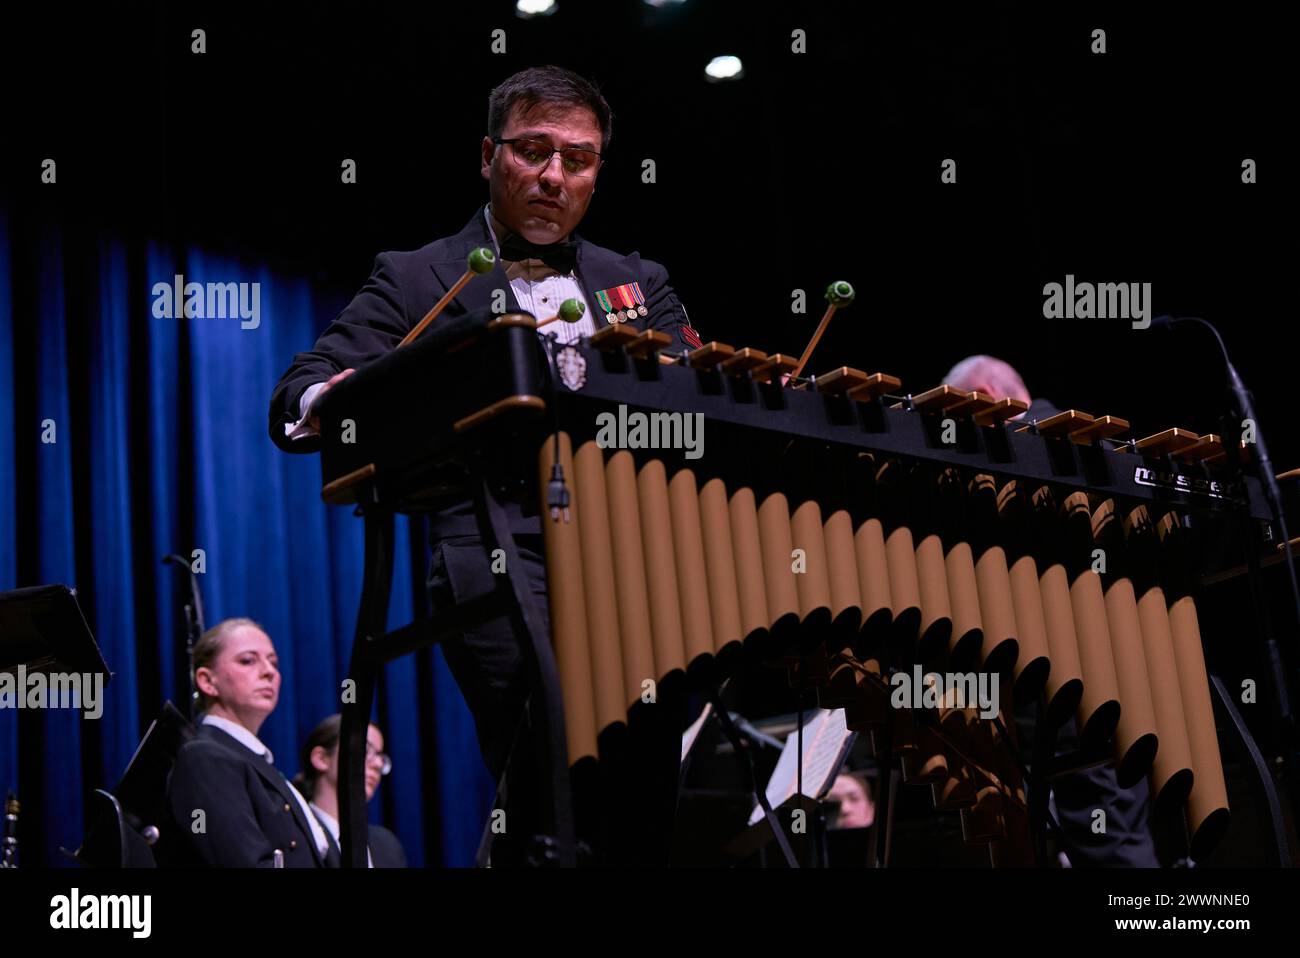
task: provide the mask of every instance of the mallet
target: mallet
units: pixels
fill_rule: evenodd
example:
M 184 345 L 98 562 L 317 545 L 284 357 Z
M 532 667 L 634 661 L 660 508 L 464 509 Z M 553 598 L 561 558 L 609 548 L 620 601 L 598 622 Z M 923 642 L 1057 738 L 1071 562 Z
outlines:
M 491 249 L 479 246 L 470 253 L 467 261 L 468 269 L 408 334 L 402 339 L 397 348 L 403 348 L 416 339 L 459 293 L 474 276 L 492 272 L 497 258 Z

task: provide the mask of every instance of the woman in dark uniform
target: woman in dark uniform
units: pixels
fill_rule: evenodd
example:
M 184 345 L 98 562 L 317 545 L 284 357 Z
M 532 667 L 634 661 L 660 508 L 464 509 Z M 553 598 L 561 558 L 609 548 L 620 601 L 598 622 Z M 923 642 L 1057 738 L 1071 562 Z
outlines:
M 205 633 L 194 646 L 192 660 L 200 714 L 197 736 L 182 747 L 169 779 L 167 802 L 173 823 L 159 857 L 167 864 L 203 867 L 318 867 L 337 864 L 324 829 L 310 810 L 307 801 L 274 766 L 272 755 L 256 734 L 276 706 L 281 682 L 275 648 L 263 629 L 247 618 L 225 620 Z

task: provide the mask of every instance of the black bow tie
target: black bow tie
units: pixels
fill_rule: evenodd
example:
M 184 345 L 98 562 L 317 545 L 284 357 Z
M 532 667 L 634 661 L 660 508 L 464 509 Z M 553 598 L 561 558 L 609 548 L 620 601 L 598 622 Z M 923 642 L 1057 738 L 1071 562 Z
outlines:
M 511 233 L 501 243 L 501 259 L 507 261 L 521 261 L 529 259 L 536 259 L 560 273 L 565 274 L 572 272 L 576 266 L 578 244 L 576 240 L 571 238 L 564 242 L 547 245 L 533 244 L 517 234 Z

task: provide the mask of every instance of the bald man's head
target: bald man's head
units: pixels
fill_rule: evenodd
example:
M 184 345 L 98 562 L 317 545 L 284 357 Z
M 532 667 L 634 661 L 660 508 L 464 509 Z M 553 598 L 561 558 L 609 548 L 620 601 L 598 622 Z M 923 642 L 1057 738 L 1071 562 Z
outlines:
M 952 367 L 943 379 L 944 384 L 967 390 L 984 392 L 996 399 L 1009 398 L 1017 399 L 1027 403 L 1031 402 L 1031 396 L 1017 370 L 1007 362 L 988 355 L 975 355 L 964 358 Z

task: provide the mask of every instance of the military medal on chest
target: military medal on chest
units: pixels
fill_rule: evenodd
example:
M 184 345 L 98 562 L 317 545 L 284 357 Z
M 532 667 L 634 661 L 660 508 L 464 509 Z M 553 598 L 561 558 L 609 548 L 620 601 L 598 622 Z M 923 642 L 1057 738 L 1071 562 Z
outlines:
M 596 297 L 606 317 L 607 323 L 614 324 L 620 322 L 620 317 L 617 315 L 608 290 L 601 290 L 596 292 Z
M 644 317 L 648 315 L 648 309 L 645 303 L 645 298 L 638 283 L 632 282 L 596 292 L 596 296 L 605 314 L 607 322 L 611 324 L 621 323 L 637 317 Z

